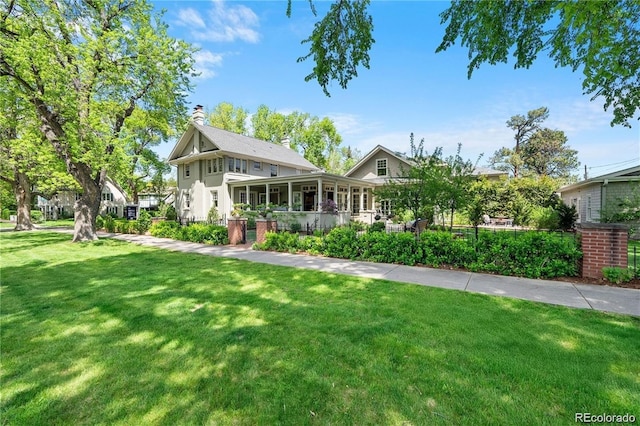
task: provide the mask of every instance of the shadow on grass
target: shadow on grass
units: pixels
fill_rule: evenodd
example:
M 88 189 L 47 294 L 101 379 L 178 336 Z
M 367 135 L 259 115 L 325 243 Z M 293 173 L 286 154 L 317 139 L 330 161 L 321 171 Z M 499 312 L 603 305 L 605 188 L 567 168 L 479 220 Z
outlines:
M 49 260 L 41 246 L 63 241 L 46 235 L 34 239 L 27 235 L 12 242 L 13 257 L 2 271 L 3 417 L 8 423 L 267 423 L 303 424 L 312 422 L 348 424 L 427 423 L 504 423 L 506 419 L 531 423 L 545 416 L 556 421 L 573 421 L 573 412 L 629 412 L 640 404 L 638 373 L 640 323 L 638 319 L 430 288 L 354 278 L 240 261 L 146 249 L 108 240 L 86 245 L 62 245 L 69 253 Z M 19 250 L 42 249 L 41 256 L 19 263 Z

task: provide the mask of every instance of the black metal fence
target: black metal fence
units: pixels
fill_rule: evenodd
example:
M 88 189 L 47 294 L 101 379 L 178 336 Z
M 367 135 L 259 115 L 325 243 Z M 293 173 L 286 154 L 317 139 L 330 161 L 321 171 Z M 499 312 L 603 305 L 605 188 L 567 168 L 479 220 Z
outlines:
M 211 220 L 207 217 L 190 216 L 180 217 L 176 218 L 178 223 L 183 226 L 187 226 L 194 223 L 211 224 L 225 226 L 227 225 L 227 220 L 226 215 L 224 215 L 217 220 Z
M 640 240 L 630 240 L 628 247 L 628 267 L 633 270 L 636 278 L 640 278 Z

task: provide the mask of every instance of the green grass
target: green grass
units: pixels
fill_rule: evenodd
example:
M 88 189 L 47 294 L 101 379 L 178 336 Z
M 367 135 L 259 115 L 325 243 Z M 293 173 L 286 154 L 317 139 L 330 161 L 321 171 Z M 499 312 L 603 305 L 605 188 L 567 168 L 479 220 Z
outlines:
M 2 391 L 2 424 L 438 424 L 574 424 L 574 412 L 640 414 L 640 318 L 559 307 L 516 300 L 211 257 L 170 252 L 110 240 L 71 244 L 69 235 L 41 232 L 19 233 L 0 233 L 2 269 L 1 317 Z
M 68 227 L 73 228 L 74 226 L 74 220 L 75 219 L 71 218 L 69 219 L 49 220 L 42 222 L 42 223 L 38 225 L 43 228 L 60 227 Z

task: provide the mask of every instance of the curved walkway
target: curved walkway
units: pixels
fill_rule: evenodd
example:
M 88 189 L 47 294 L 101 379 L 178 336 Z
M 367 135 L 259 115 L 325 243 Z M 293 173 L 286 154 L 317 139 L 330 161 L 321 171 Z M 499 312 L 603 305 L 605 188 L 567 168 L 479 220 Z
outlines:
M 522 278 L 458 271 L 446 270 L 390 264 L 365 262 L 296 254 L 257 251 L 245 246 L 214 246 L 141 235 L 100 233 L 100 236 L 112 238 L 146 246 L 150 246 L 169 250 L 245 260 L 268 264 L 310 269 L 339 274 L 350 275 L 394 281 L 513 298 L 577 308 L 590 309 L 631 315 L 640 317 L 640 290 L 614 287 Z

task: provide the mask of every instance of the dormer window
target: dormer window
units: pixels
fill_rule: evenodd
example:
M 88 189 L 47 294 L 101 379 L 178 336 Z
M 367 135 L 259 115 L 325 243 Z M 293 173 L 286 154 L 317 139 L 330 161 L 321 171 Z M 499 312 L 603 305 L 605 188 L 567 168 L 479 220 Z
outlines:
M 387 160 L 386 158 L 384 159 L 380 159 L 376 160 L 377 177 L 378 176 L 386 176 L 388 175 L 387 164 Z

